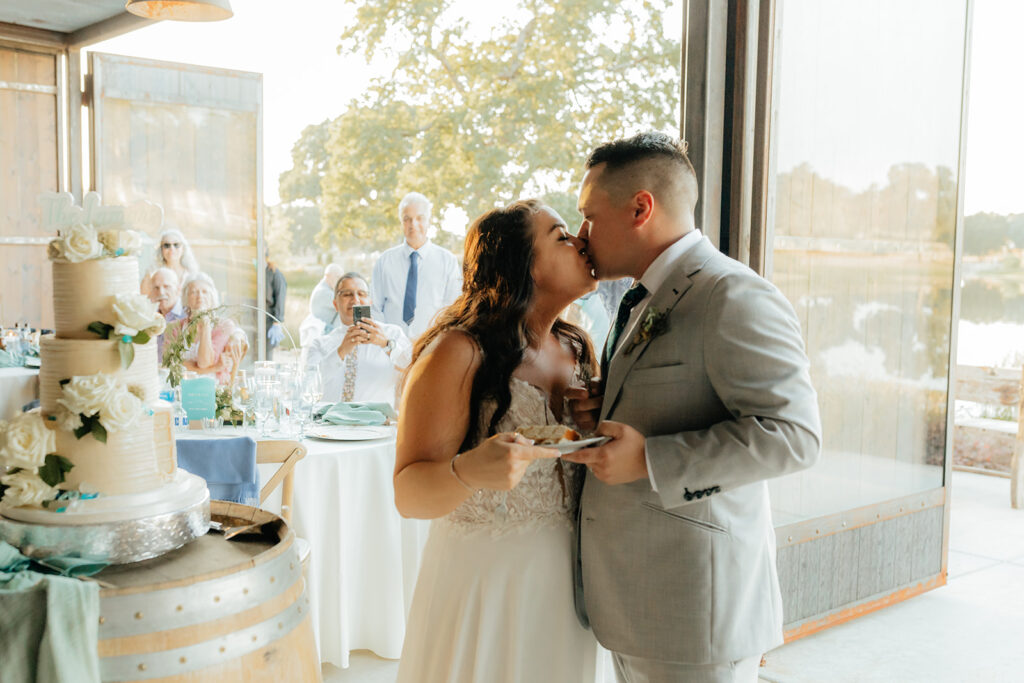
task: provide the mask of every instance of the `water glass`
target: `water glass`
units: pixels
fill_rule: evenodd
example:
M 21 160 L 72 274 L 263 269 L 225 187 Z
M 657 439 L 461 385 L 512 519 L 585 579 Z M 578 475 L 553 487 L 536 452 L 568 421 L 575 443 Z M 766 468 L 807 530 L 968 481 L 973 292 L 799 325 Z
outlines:
M 270 417 L 273 415 L 277 398 L 277 382 L 259 382 L 255 391 L 254 404 L 254 411 L 257 423 L 260 430 L 260 437 L 264 438 L 269 436 L 269 427 Z

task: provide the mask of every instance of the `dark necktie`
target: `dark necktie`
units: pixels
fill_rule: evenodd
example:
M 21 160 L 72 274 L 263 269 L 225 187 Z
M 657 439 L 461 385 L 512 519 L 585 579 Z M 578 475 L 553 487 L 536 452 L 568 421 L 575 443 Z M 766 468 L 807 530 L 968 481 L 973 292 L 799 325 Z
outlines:
M 623 294 L 619 304 L 615 321 L 611 331 L 608 335 L 605 352 L 606 359 L 610 361 L 612 357 L 619 337 L 626 326 L 632 310 L 648 293 L 643 285 L 638 282 Z
M 403 321 L 408 325 L 413 319 L 415 314 L 416 302 L 416 295 L 418 276 L 418 260 L 421 256 L 414 250 L 410 255 L 410 262 L 407 276 L 403 307 Z

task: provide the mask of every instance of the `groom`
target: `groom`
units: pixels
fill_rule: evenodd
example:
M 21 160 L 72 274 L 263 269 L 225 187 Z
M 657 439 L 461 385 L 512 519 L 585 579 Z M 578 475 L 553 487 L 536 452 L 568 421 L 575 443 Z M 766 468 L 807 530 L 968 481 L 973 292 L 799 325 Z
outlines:
M 600 643 L 612 651 L 619 682 L 756 682 L 761 654 L 782 643 L 782 608 L 775 563 L 775 542 L 766 480 L 814 465 L 820 450 L 819 414 L 797 318 L 786 298 L 772 284 L 718 251 L 694 226 L 697 180 L 681 142 L 661 133 L 646 133 L 600 146 L 589 157 L 578 203 L 584 219 L 580 232 L 600 280 L 632 276 L 637 282 L 623 297 L 603 352 L 604 398 L 578 393 L 574 412 L 583 425 L 600 417 L 597 433 L 614 437 L 608 444 L 564 457 L 588 467 L 579 507 L 577 582 L 578 611 L 585 624 L 587 616 Z

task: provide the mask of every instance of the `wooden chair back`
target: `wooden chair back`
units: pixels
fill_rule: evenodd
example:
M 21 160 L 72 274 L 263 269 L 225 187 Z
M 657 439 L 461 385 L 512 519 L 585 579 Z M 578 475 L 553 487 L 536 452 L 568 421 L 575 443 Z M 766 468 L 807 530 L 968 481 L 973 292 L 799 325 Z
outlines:
M 282 495 L 281 516 L 286 522 L 291 522 L 294 490 L 293 467 L 307 454 L 307 449 L 299 441 L 291 440 L 259 440 L 257 444 L 257 464 L 270 464 L 279 463 L 280 466 L 271 478 L 262 488 L 260 494 L 260 502 L 261 506 L 278 485 L 282 484 Z
M 1013 449 L 1011 469 L 1011 504 L 1013 508 L 1024 508 L 1024 367 L 1019 371 L 1015 369 L 986 367 L 957 366 L 957 383 L 955 399 L 1005 407 L 1017 407 L 1017 417 L 1016 434 L 993 434 L 994 438 L 1004 440 L 1007 446 Z

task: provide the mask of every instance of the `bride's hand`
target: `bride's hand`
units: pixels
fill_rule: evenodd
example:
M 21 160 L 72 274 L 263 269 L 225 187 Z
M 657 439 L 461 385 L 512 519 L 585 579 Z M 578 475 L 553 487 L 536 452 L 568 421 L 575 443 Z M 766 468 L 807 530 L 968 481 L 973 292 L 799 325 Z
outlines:
M 557 450 L 533 445 L 532 441 L 516 433 L 499 433 L 489 438 L 474 448 L 460 455 L 454 464 L 457 476 L 469 486 L 476 489 L 511 490 L 519 483 L 530 463 L 536 459 L 560 457 Z

